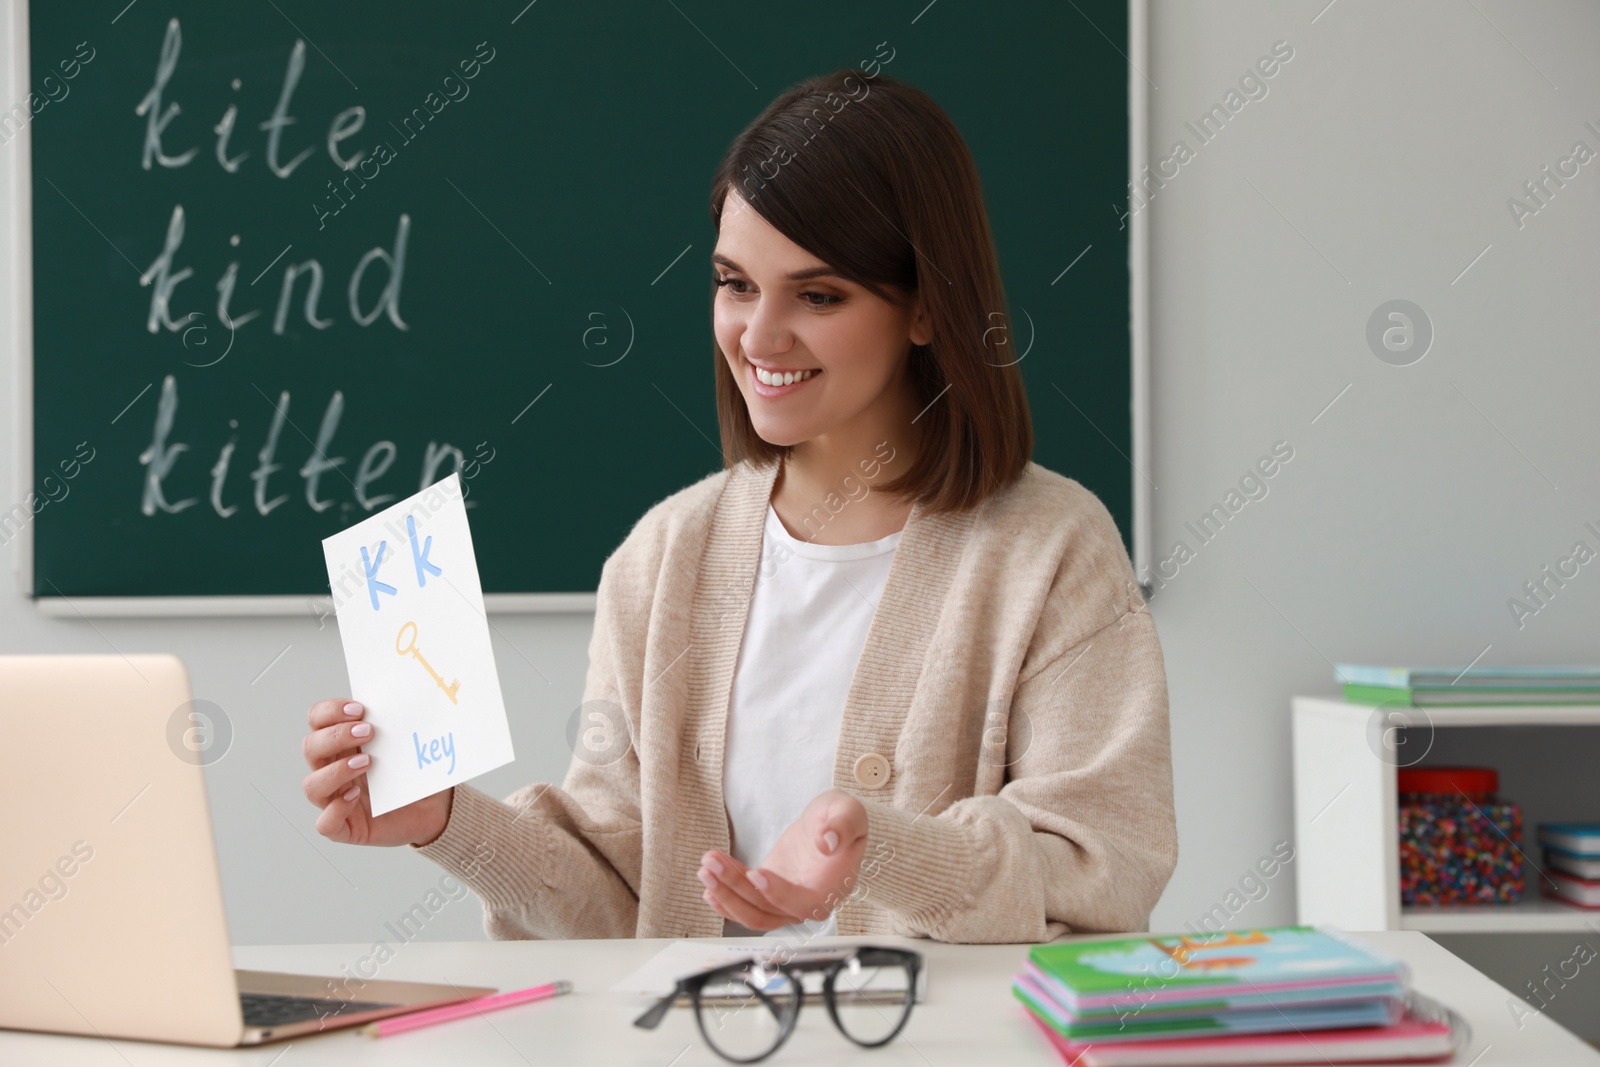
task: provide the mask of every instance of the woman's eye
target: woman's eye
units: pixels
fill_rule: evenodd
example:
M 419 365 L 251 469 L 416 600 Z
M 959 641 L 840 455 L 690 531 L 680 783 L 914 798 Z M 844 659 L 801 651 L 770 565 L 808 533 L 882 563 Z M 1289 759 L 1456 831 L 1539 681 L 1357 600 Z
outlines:
M 813 291 L 799 293 L 800 299 L 810 307 L 820 309 L 834 306 L 842 302 L 843 298 L 836 295 Z M 749 282 L 743 279 L 729 277 L 715 280 L 717 288 L 726 288 L 730 294 L 737 296 L 750 295 L 753 291 Z

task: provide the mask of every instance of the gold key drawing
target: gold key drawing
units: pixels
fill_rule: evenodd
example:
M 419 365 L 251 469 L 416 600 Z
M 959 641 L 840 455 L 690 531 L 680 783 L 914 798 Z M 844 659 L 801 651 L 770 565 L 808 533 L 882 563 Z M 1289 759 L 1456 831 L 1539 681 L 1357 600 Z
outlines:
M 442 677 L 422 655 L 416 644 L 418 629 L 414 622 L 406 622 L 397 634 L 396 649 L 401 656 L 411 655 L 426 669 L 453 704 L 457 704 L 457 693 L 460 683 L 458 679 L 454 680 L 447 686 Z M 409 643 L 404 642 L 407 630 L 411 631 L 411 638 Z

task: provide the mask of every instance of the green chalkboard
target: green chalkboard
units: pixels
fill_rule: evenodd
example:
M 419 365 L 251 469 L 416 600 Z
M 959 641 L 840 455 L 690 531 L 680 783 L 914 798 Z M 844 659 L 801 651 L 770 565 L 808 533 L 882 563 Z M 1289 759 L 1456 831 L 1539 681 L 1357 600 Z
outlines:
M 722 466 L 711 370 L 709 178 L 728 143 L 778 93 L 802 77 L 893 53 L 881 70 L 922 86 L 949 111 L 974 151 L 985 185 L 1037 428 L 1036 460 L 1091 487 L 1130 535 L 1132 505 L 1128 242 L 1120 213 L 1128 185 L 1127 6 L 1112 0 L 1042 3 L 711 4 L 705 0 L 484 2 L 217 3 L 212 0 L 32 4 L 29 77 L 44 102 L 31 117 L 33 257 L 33 593 L 42 597 L 313 595 L 327 591 L 319 540 L 462 465 L 484 589 L 489 592 L 593 592 L 604 560 L 652 503 Z M 367 164 L 345 173 L 330 154 L 366 153 Z

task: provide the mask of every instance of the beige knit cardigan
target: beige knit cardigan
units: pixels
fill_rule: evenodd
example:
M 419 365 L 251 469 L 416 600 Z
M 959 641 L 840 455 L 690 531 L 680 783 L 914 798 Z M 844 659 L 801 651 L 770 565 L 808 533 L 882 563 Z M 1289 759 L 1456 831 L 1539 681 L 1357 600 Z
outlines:
M 1096 496 L 1076 482 L 1031 462 L 1021 476 L 971 510 L 947 515 L 912 507 L 848 690 L 832 783 L 865 803 L 870 831 L 861 878 L 836 912 L 839 934 L 899 934 L 959 942 L 1039 942 L 1073 931 L 1143 931 L 1177 860 L 1166 682 L 1158 638 L 1112 518 Z M 724 920 L 705 903 L 696 873 L 702 853 L 731 845 L 721 782 L 729 696 L 778 464 L 745 461 L 704 478 L 653 506 L 637 523 L 602 568 L 584 699 L 620 707 L 631 742 L 625 754 L 603 765 L 575 757 L 562 786 L 529 785 L 500 802 L 469 785 L 457 785 L 447 827 L 419 851 L 466 882 L 484 902 L 486 931 L 495 938 L 719 937 Z M 872 753 L 881 781 L 856 769 Z

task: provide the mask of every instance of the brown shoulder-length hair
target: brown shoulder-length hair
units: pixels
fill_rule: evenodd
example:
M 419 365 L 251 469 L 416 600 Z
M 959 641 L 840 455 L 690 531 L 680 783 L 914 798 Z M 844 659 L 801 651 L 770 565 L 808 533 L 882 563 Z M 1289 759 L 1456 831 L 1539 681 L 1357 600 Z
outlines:
M 931 344 L 911 346 L 908 372 L 921 412 L 921 444 L 910 471 L 875 488 L 922 503 L 932 513 L 972 507 L 1020 474 L 1031 458 L 1034 438 L 1024 387 L 1009 340 L 1009 313 L 976 167 L 967 145 L 947 114 L 922 90 L 887 76 L 847 68 L 805 80 L 777 97 L 731 144 L 713 180 L 710 213 L 718 227 L 726 194 L 733 188 L 773 227 L 848 279 L 902 308 L 919 297 L 930 321 Z M 714 340 L 717 405 L 726 468 L 748 459 L 760 465 L 786 456 L 791 447 L 773 445 L 756 434 L 734 375 Z

